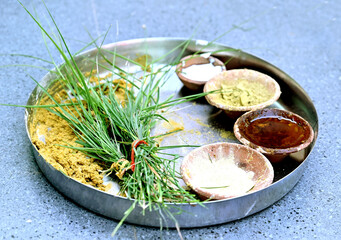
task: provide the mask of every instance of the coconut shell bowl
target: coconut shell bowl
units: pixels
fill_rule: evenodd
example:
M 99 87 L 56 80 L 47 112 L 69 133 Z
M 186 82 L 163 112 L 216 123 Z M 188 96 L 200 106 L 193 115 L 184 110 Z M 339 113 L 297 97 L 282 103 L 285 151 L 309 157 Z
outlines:
M 216 91 L 205 96 L 208 103 L 222 110 L 232 119 L 236 119 L 244 113 L 250 111 L 265 108 L 277 101 L 281 94 L 280 86 L 274 79 L 267 75 L 257 71 L 249 69 L 234 69 L 232 70 L 224 71 L 211 79 L 204 85 L 204 92 Z
M 237 139 L 242 143 L 264 154 L 273 164 L 281 161 L 290 154 L 300 152 L 310 145 L 314 138 L 314 132 L 311 126 L 305 119 L 294 113 L 286 110 L 268 108 L 249 112 L 244 114 L 235 121 L 234 128 L 234 133 Z
M 210 199 L 227 199 L 237 197 L 254 192 L 267 187 L 272 184 L 274 176 L 274 170 L 269 160 L 260 153 L 249 147 L 240 144 L 223 142 L 225 143 L 216 143 L 202 146 L 191 151 L 184 159 L 181 166 L 181 172 L 184 182 L 203 200 Z
M 198 55 L 190 55 L 181 59 L 179 64 L 176 67 L 176 73 L 179 78 L 184 85 L 186 87 L 192 91 L 197 92 L 202 91 L 205 84 L 210 78 L 215 76 L 216 74 L 226 70 L 224 63 L 217 58 L 212 56 Z M 192 76 L 188 75 L 185 70 L 190 67 L 196 67 L 196 73 Z M 203 67 L 200 69 L 200 65 Z M 210 68 L 206 68 L 210 66 Z

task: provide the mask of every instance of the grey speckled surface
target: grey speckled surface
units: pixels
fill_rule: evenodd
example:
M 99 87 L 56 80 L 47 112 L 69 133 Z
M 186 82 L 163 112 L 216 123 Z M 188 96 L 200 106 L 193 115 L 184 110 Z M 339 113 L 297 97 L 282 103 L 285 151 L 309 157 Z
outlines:
M 206 228 L 188 229 L 181 231 L 185 239 L 335 239 L 341 236 L 341 190 L 341 152 L 340 128 L 341 76 L 341 3 L 337 1 L 264 1 L 207 1 L 135 1 L 79 1 L 47 1 L 47 4 L 74 53 L 82 44 L 74 40 L 89 41 L 86 29 L 94 35 L 102 33 L 112 24 L 113 28 L 106 41 L 107 43 L 119 40 L 147 37 L 189 37 L 195 27 L 199 26 L 195 38 L 211 40 L 233 26 L 251 18 L 249 22 L 221 38 L 219 42 L 248 52 L 264 59 L 279 67 L 292 77 L 305 89 L 312 99 L 319 113 L 320 131 L 317 143 L 309 158 L 309 164 L 298 184 L 283 198 L 272 206 L 261 212 L 250 217 L 230 223 Z M 48 183 L 36 165 L 25 130 L 23 108 L 0 107 L 0 153 L 0 239 L 108 239 L 117 222 L 95 214 L 82 208 L 65 198 Z M 29 17 L 16 1 L 2 0 L 0 4 L 0 53 L 22 53 L 44 58 L 48 58 L 39 30 Z M 0 103 L 24 104 L 35 85 L 27 74 L 39 79 L 45 74 L 44 70 L 20 67 L 0 68 Z M 160 237 L 159 229 L 148 228 L 126 224 L 122 227 L 117 235 L 117 239 L 156 239 Z M 6 56 L 0 55 L 0 65 L 17 64 L 26 64 L 50 67 L 46 64 L 35 60 L 14 56 Z M 41 1 L 23 1 L 30 9 L 34 6 L 43 23 L 47 21 Z M 178 239 L 178 234 L 175 230 L 164 231 L 164 239 Z M 116 22 L 120 28 L 116 36 Z M 143 23 L 146 27 L 146 32 L 142 27 Z

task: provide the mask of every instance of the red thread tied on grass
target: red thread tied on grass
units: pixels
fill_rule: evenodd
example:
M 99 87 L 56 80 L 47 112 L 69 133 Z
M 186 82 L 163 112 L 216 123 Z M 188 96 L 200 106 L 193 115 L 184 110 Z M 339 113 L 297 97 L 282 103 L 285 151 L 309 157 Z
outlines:
M 148 146 L 148 143 L 147 142 L 143 140 L 138 140 L 138 139 L 134 141 L 133 141 L 132 145 L 131 156 L 131 169 L 134 173 L 135 167 L 135 150 L 139 145 L 144 144 Z

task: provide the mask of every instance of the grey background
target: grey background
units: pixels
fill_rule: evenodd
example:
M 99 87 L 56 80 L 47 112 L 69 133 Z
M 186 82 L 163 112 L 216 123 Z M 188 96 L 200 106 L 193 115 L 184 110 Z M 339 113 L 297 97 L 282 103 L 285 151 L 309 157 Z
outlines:
M 259 57 L 275 65 L 290 75 L 307 91 L 315 105 L 319 115 L 320 133 L 315 147 L 308 160 L 309 164 L 298 184 L 282 199 L 262 212 L 238 221 L 211 227 L 181 230 L 185 239 L 340 239 L 341 213 L 340 209 L 341 197 L 340 137 L 341 51 L 341 1 L 262 1 L 130 1 L 78 0 L 76 1 L 45 1 L 73 52 L 77 51 L 86 42 L 90 40 L 87 31 L 94 36 L 104 33 L 112 24 L 112 28 L 105 42 L 147 37 L 190 37 L 196 27 L 195 39 L 211 40 L 237 25 L 244 23 L 218 40 L 220 43 L 243 50 Z M 34 160 L 24 126 L 24 109 L 0 106 L 0 239 L 108 239 L 117 223 L 82 208 L 65 198 L 50 185 L 40 171 Z M 26 54 L 48 59 L 49 57 L 39 30 L 21 6 L 14 0 L 0 0 L 0 54 L 11 53 Z M 39 80 L 46 72 L 42 69 L 22 67 L 0 67 L 0 103 L 24 104 L 35 85 L 28 74 Z M 159 229 L 124 224 L 117 235 L 116 239 L 158 239 L 160 235 Z M 48 64 L 35 60 L 16 56 L 0 55 L 0 65 L 25 64 L 50 68 Z M 46 27 L 48 18 L 41 1 L 22 1 L 31 10 L 35 10 Z M 173 230 L 163 232 L 163 239 L 178 239 L 177 231 Z M 58 59 L 58 55 L 52 54 Z

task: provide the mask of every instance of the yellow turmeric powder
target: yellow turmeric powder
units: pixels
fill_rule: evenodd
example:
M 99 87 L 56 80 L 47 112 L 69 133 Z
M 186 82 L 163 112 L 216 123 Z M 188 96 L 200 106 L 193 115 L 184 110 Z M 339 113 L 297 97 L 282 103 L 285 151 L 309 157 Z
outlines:
M 221 92 L 219 97 L 215 101 L 219 103 L 231 106 L 251 106 L 259 104 L 266 101 L 270 99 L 273 95 L 263 84 L 255 81 L 248 81 L 244 79 L 239 79 L 237 83 L 228 85 L 224 83 L 221 84 Z
M 31 126 L 30 133 L 33 144 L 36 146 L 39 152 L 44 158 L 48 162 L 54 167 L 70 177 L 82 183 L 90 185 L 104 191 L 107 189 L 103 184 L 103 177 L 100 172 L 106 167 L 104 162 L 87 156 L 83 152 L 76 150 L 64 147 L 66 145 L 71 145 L 77 147 L 82 146 L 75 142 L 78 138 L 67 122 L 45 108 L 37 108 L 34 113 Z M 125 81 L 121 79 L 115 79 L 112 83 L 117 86 L 115 93 L 116 96 L 122 103 L 125 99 L 125 87 L 127 86 Z M 49 91 L 58 102 L 65 102 L 70 101 L 67 92 L 63 89 L 55 91 L 59 88 L 51 88 Z M 108 75 L 102 78 L 94 76 L 95 72 L 85 74 L 86 77 L 89 77 L 89 82 L 98 85 L 103 80 L 112 75 Z M 41 105 L 45 105 L 54 104 L 52 100 L 46 96 L 38 103 Z M 72 111 L 72 107 L 70 107 L 70 111 Z

